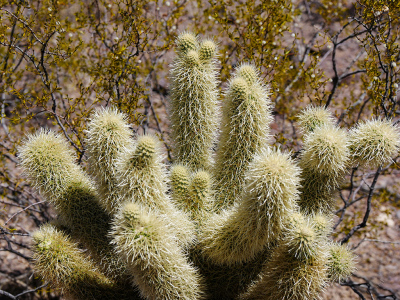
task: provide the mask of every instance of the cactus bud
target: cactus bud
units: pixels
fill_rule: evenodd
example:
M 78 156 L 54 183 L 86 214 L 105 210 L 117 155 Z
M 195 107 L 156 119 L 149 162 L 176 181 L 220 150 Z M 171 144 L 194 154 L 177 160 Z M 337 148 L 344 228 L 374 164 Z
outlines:
M 189 32 L 182 32 L 178 37 L 176 41 L 176 47 L 178 54 L 183 53 L 181 54 L 186 54 L 191 50 L 196 50 L 198 46 L 198 41 L 196 35 L 193 34 Z
M 306 133 L 313 132 L 315 129 L 324 125 L 334 125 L 334 120 L 331 112 L 323 107 L 314 106 L 309 104 L 305 109 L 304 108 L 298 117 L 298 122 L 302 130 Z
M 186 60 L 187 66 L 192 68 L 200 66 L 201 63 L 199 55 L 195 50 L 190 50 L 186 55 L 185 62 Z
M 240 77 L 237 77 L 233 79 L 230 86 L 230 92 L 232 95 L 234 99 L 238 99 L 242 101 L 247 98 L 249 92 L 248 89 L 248 85 L 245 79 Z
M 157 156 L 156 154 L 158 146 L 159 148 L 159 143 L 157 137 L 148 135 L 143 135 L 145 136 L 140 136 L 137 141 L 135 155 L 137 159 L 144 163 L 149 164 L 155 160 Z
M 173 198 L 179 206 L 184 207 L 187 200 L 189 196 L 188 193 L 190 178 L 188 169 L 184 165 L 179 164 L 171 166 L 170 178 L 173 195 Z
M 317 236 L 325 238 L 331 231 L 332 229 L 332 219 L 330 216 L 320 213 L 316 213 L 312 218 L 312 225 L 317 235 Z
M 244 63 L 237 69 L 236 76 L 239 77 L 244 78 L 249 86 L 257 82 L 259 75 L 257 70 L 254 66 L 250 64 Z
M 197 171 L 194 175 L 191 181 L 189 190 L 190 200 L 188 204 L 187 210 L 191 211 L 193 219 L 202 215 L 203 211 L 204 213 L 210 205 L 211 183 L 211 179 L 209 173 L 205 171 Z
M 298 226 L 298 224 L 303 224 L 307 221 L 306 220 L 304 216 L 301 212 L 295 211 L 293 213 L 289 214 L 288 219 L 288 221 L 289 227 L 296 226 Z
M 200 50 L 199 51 L 200 55 L 200 59 L 203 61 L 207 61 L 211 59 L 215 56 L 217 48 L 217 45 L 211 40 L 204 40 L 200 46 Z
M 316 245 L 317 241 L 317 237 L 315 232 L 308 222 L 302 224 L 298 224 L 292 228 L 289 232 L 287 244 L 288 246 L 288 252 L 293 255 L 296 259 L 305 260 L 314 258 L 317 254 L 317 250 L 318 250 Z

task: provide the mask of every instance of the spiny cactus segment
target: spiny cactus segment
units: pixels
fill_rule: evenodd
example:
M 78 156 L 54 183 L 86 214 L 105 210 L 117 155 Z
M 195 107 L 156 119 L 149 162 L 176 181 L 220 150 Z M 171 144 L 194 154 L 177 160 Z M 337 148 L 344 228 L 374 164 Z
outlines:
M 87 136 L 87 145 L 91 174 L 97 185 L 100 202 L 102 206 L 106 209 L 108 213 L 112 214 L 116 212 L 118 207 L 118 183 L 116 177 L 116 160 L 120 152 L 131 143 L 131 132 L 126 121 L 127 116 L 119 112 L 113 108 L 104 108 L 96 111 L 91 117 L 91 121 L 88 125 Z
M 348 246 L 339 244 L 334 242 L 329 244 L 329 255 L 328 272 L 328 276 L 330 281 L 340 283 L 351 275 L 351 273 L 355 271 L 356 257 L 348 247 Z
M 355 165 L 358 165 L 370 167 L 376 167 L 380 165 L 386 164 L 391 162 L 394 155 L 399 151 L 400 143 L 399 134 L 400 130 L 398 126 L 393 126 L 390 120 L 375 119 L 361 122 L 354 128 L 350 131 L 350 144 L 349 148 L 351 152 L 351 158 Z
M 126 203 L 120 210 L 114 219 L 111 233 L 116 250 L 126 264 L 128 270 L 132 276 L 133 284 L 138 286 L 142 296 L 146 299 L 199 299 L 201 292 L 201 285 L 200 278 L 196 270 L 188 261 L 178 244 L 178 240 L 174 237 L 167 224 L 168 220 L 162 218 L 151 213 L 151 210 L 142 207 L 134 203 Z
M 243 64 L 238 67 L 225 95 L 221 128 L 221 133 L 216 154 L 216 162 L 214 167 L 215 193 L 215 209 L 220 210 L 232 206 L 243 190 L 245 173 L 254 155 L 266 147 L 269 136 L 269 125 L 272 119 L 271 112 L 271 104 L 268 89 L 262 84 L 255 67 L 249 64 Z
M 196 36 L 188 32 L 184 32 L 177 38 L 177 55 L 171 67 L 170 105 L 171 135 L 174 144 L 173 151 L 176 161 L 186 165 L 194 171 L 198 169 L 208 170 L 211 166 L 212 158 L 212 154 L 211 149 L 215 141 L 219 115 L 217 97 L 218 99 L 217 84 L 218 86 L 217 73 L 217 64 L 215 58 L 217 54 L 216 44 L 209 40 L 205 40 L 200 46 Z

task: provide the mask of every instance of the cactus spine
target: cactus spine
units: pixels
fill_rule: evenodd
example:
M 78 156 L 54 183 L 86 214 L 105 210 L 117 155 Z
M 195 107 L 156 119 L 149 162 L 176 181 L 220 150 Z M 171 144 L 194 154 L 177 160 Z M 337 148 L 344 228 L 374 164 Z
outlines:
M 122 152 L 117 163 L 117 176 L 119 183 L 121 204 L 122 203 L 131 201 L 150 208 L 158 214 L 167 215 L 170 220 L 171 226 L 184 244 L 190 243 L 194 236 L 193 232 L 194 228 L 187 215 L 183 212 L 177 209 L 167 194 L 167 180 L 165 168 L 161 162 L 160 147 L 158 139 L 154 136 L 148 135 L 144 135 L 137 139 L 136 144 Z
M 250 300 L 267 299 L 280 299 L 307 300 L 317 298 L 325 285 L 327 280 L 327 267 L 328 261 L 326 249 L 324 249 L 324 240 L 318 237 L 311 223 L 307 220 L 301 220 L 298 222 L 292 222 L 289 226 L 290 228 L 283 239 L 282 243 L 274 250 L 271 259 L 264 265 L 259 278 L 242 297 L 242 299 Z
M 399 131 L 398 126 L 392 126 L 390 120 L 384 120 L 376 119 L 359 123 L 355 128 L 353 128 L 350 134 L 350 148 L 353 165 L 357 165 L 373 167 L 388 163 L 392 161 L 391 157 L 392 157 L 397 153 L 400 146 Z
M 159 140 L 154 135 L 131 136 L 125 115 L 114 109 L 99 110 L 93 116 L 87 131 L 88 154 L 93 182 L 74 161 L 74 155 L 63 138 L 49 131 L 40 130 L 25 141 L 19 151 L 22 166 L 29 180 L 55 207 L 60 217 L 57 225 L 44 225 L 34 235 L 35 272 L 72 299 L 237 299 L 302 300 L 318 298 L 325 285 L 332 281 L 340 282 L 350 275 L 355 267 L 354 256 L 348 248 L 330 241 L 329 236 L 332 230 L 331 214 L 335 204 L 335 192 L 350 166 L 375 166 L 388 163 L 398 149 L 400 142 L 400 131 L 388 121 L 376 120 L 360 123 L 349 133 L 336 126 L 329 111 L 318 107 L 309 107 L 298 117 L 304 136 L 304 148 L 297 160 L 288 153 L 268 146 L 269 124 L 272 118 L 268 90 L 263 84 L 255 67 L 244 63 L 237 68 L 225 94 L 219 136 L 217 132 L 217 84 L 215 68 L 216 43 L 211 40 L 199 41 L 195 35 L 184 31 L 177 39 L 176 58 L 171 69 L 171 84 L 170 115 L 175 161 L 169 169 L 164 163 Z M 82 252 L 77 245 L 85 247 L 88 252 Z M 218 147 L 213 154 L 213 144 Z
M 319 211 L 327 213 L 334 209 L 335 199 L 334 194 L 344 176 L 348 162 L 350 154 L 348 147 L 348 138 L 345 131 L 335 126 L 324 124 L 305 135 L 304 150 L 301 155 L 300 164 L 303 171 L 302 176 L 302 190 L 300 204 L 301 210 L 307 214 L 317 213 Z M 327 184 L 321 184 L 323 182 Z
M 115 294 L 119 295 L 118 299 L 139 299 L 138 295 L 130 286 L 124 287 L 118 286 L 115 281 L 108 278 L 98 270 L 95 265 L 78 247 L 76 243 L 72 242 L 70 238 L 65 234 L 52 225 L 46 224 L 36 231 L 33 237 L 34 245 L 33 244 L 35 267 L 36 271 L 40 276 L 49 280 L 52 286 L 61 290 L 68 298 L 77 299 L 116 299 Z

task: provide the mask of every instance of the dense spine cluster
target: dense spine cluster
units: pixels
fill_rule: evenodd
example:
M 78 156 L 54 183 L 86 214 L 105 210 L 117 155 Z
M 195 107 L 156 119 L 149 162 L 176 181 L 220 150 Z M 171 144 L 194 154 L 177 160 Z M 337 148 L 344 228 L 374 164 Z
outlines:
M 400 146 L 400 130 L 388 120 L 362 121 L 349 132 L 337 126 L 331 113 L 322 107 L 309 106 L 299 115 L 299 123 L 304 135 L 304 147 L 296 159 L 291 153 L 268 146 L 269 128 L 272 116 L 268 89 L 263 83 L 255 66 L 245 63 L 238 66 L 222 98 L 222 116 L 219 128 L 218 96 L 216 66 L 217 44 L 209 39 L 201 41 L 193 33 L 185 32 L 177 37 L 175 59 L 171 71 L 170 115 L 174 161 L 170 166 L 164 164 L 159 138 L 153 135 L 132 136 L 126 116 L 114 108 L 100 109 L 93 114 L 88 125 L 86 144 L 89 161 L 89 176 L 75 162 L 74 153 L 64 139 L 51 131 L 41 130 L 25 139 L 19 151 L 21 165 L 31 183 L 56 209 L 59 219 L 43 226 L 33 235 L 34 266 L 36 274 L 63 292 L 68 299 L 167 299 L 230 299 L 304 300 L 317 299 L 328 282 L 342 282 L 355 270 L 355 255 L 346 247 L 330 240 L 336 191 L 351 168 L 381 166 L 390 162 Z
M 288 225 L 288 229 L 280 244 L 274 250 L 271 259 L 267 261 L 262 270 L 259 278 L 242 297 L 242 299 L 250 300 L 267 299 L 284 299 L 303 300 L 316 299 L 327 282 L 327 274 L 328 256 L 325 248 L 326 246 L 325 236 L 321 237 L 317 235 L 312 223 L 307 219 L 300 217 L 300 219 L 290 221 Z
M 148 207 L 158 214 L 164 215 L 168 217 L 170 221 L 170 225 L 175 231 L 177 235 L 183 244 L 187 244 L 191 242 L 193 238 L 193 225 L 185 213 L 177 209 L 167 193 L 168 188 L 167 183 L 167 176 L 165 168 L 161 161 L 161 157 L 159 141 L 155 136 L 148 135 L 144 135 L 139 137 L 134 145 L 122 152 L 117 163 L 117 176 L 119 184 L 121 204 L 128 202 L 133 202 Z
M 392 161 L 392 158 L 398 151 L 400 143 L 399 132 L 399 128 L 393 126 L 390 120 L 375 119 L 361 122 L 354 128 L 350 131 L 350 146 L 351 158 L 354 165 L 357 165 L 370 167 L 374 167 L 388 163 Z
M 28 178 L 44 197 L 54 205 L 57 211 L 64 219 L 73 236 L 79 239 L 90 251 L 95 260 L 100 263 L 102 270 L 112 277 L 124 277 L 124 268 L 114 256 L 112 247 L 109 243 L 108 233 L 110 228 L 110 218 L 106 211 L 102 209 L 98 196 L 93 183 L 78 165 L 74 161 L 74 155 L 66 141 L 61 136 L 49 131 L 39 130 L 36 134 L 29 136 L 19 153 L 22 165 Z

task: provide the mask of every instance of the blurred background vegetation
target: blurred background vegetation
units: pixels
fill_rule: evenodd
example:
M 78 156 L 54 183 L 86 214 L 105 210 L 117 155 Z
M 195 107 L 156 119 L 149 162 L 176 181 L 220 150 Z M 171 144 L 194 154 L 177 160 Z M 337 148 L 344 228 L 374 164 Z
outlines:
M 398 123 L 399 103 L 397 99 L 400 67 L 400 2 L 396 0 L 340 0 L 298 1 L 274 0 L 270 1 L 186 0 L 153 1 L 137 0 L 0 0 L 0 195 L 0 299 L 59 299 L 57 291 L 50 291 L 45 283 L 37 280 L 29 265 L 31 232 L 54 217 L 54 211 L 27 183 L 18 166 L 17 147 L 25 136 L 41 127 L 51 128 L 65 136 L 76 151 L 77 161 L 85 167 L 85 125 L 95 107 L 113 105 L 129 115 L 133 133 L 154 132 L 164 141 L 166 154 L 170 161 L 167 113 L 169 83 L 168 67 L 172 60 L 173 42 L 179 32 L 189 30 L 203 36 L 214 37 L 219 44 L 220 88 L 223 92 L 232 71 L 239 62 L 250 61 L 256 64 L 270 89 L 274 108 L 273 136 L 271 143 L 296 154 L 302 147 L 302 135 L 296 124 L 296 114 L 309 103 L 329 107 L 336 116 L 338 125 L 348 128 L 360 120 L 370 118 L 389 118 Z M 354 170 L 338 192 L 334 239 L 341 240 L 355 228 L 348 242 L 359 256 L 357 273 L 344 283 L 328 288 L 325 299 L 398 299 L 400 290 L 400 258 L 398 254 L 400 245 L 400 200 L 398 157 L 378 175 L 376 170 Z M 379 176 L 377 185 L 370 185 L 375 175 Z M 372 209 L 368 210 L 368 201 L 372 201 Z

